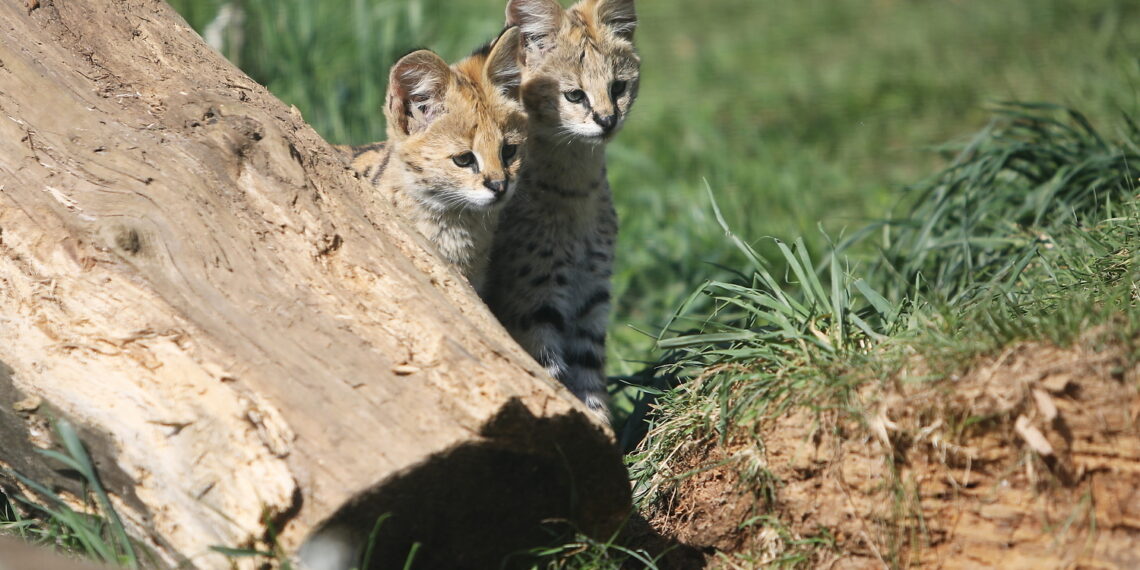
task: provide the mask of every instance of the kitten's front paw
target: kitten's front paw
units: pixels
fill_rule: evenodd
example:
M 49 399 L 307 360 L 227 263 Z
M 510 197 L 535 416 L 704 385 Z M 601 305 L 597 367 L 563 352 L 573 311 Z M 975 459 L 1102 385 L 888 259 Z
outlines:
M 608 405 L 608 399 L 603 395 L 593 394 L 589 394 L 582 398 L 582 399 L 593 416 L 605 425 L 612 427 L 612 420 Z

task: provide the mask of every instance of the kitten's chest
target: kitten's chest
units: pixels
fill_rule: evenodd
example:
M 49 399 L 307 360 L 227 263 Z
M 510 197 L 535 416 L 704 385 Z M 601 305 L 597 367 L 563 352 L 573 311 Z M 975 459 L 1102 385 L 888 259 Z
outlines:
M 569 208 L 564 204 L 559 208 L 552 205 L 543 210 L 541 234 L 545 235 L 544 247 L 536 253 L 549 257 L 545 260 L 551 264 L 552 273 L 557 277 L 555 285 L 572 291 L 580 289 L 592 289 L 596 280 L 609 278 L 611 271 L 617 224 L 616 215 L 608 200 L 600 200 L 587 207 Z

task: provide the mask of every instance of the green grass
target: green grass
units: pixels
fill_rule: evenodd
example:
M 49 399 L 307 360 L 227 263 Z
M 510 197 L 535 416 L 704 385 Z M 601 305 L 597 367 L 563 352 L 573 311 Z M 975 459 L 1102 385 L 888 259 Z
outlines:
M 932 2 L 846 2 L 815 0 L 758 4 L 747 0 L 724 0 L 705 3 L 647 2 L 638 5 L 642 22 L 638 38 L 644 61 L 642 94 L 630 124 L 611 150 L 612 176 L 623 225 L 615 284 L 619 295 L 614 330 L 617 354 L 638 358 L 645 343 L 623 327 L 627 322 L 654 331 L 690 288 L 704 279 L 728 276 L 711 265 L 742 266 L 744 256 L 725 246 L 704 196 L 705 180 L 712 187 L 732 229 L 752 240 L 771 235 L 789 240 L 800 234 L 816 254 L 828 246 L 817 226 L 836 238 L 886 216 L 899 188 L 940 167 L 943 157 L 929 146 L 972 134 L 988 120 L 986 104 L 998 100 L 1041 100 L 1073 105 L 1099 120 L 1140 111 L 1140 29 L 1124 24 L 1140 14 L 1140 6 L 1130 2 L 1071 1 L 964 3 Z M 757 245 L 767 258 L 780 258 L 770 240 Z
M 616 310 L 611 331 L 610 367 L 613 374 L 632 374 L 654 359 L 652 338 L 693 285 L 709 278 L 723 279 L 747 260 L 738 250 L 727 248 L 706 198 L 705 183 L 712 187 L 730 226 L 747 238 L 802 236 L 813 255 L 828 247 L 819 225 L 836 238 L 888 215 L 898 188 L 938 168 L 947 157 L 930 146 L 972 134 L 988 120 L 986 104 L 1002 100 L 1052 101 L 1078 108 L 1095 120 L 1112 119 L 1122 111 L 1140 117 L 1140 27 L 1127 24 L 1140 18 L 1140 5 L 1127 0 L 1042 0 L 1038 2 L 842 2 L 835 0 L 759 3 L 748 0 L 715 0 L 703 3 L 659 0 L 640 2 L 637 41 L 643 56 L 643 86 L 631 120 L 610 150 L 611 177 L 622 222 L 615 285 Z M 423 45 L 455 60 L 500 29 L 505 0 L 241 0 L 247 13 L 243 47 L 224 52 L 282 99 L 293 104 L 332 143 L 359 143 L 383 138 L 382 100 L 388 66 L 404 51 Z M 200 30 L 212 20 L 221 0 L 178 0 L 172 3 Z M 761 241 L 756 246 L 782 270 L 773 241 Z
M 1 469 L 6 479 L 18 481 L 38 497 L 10 496 L 0 493 L 0 533 L 18 536 L 33 543 L 48 546 L 93 560 L 123 568 L 136 569 L 142 567 L 139 554 L 143 550 L 131 540 L 114 508 L 74 427 L 67 420 L 57 420 L 54 424 L 59 445 L 64 451 L 49 449 L 39 451 L 46 459 L 79 476 L 85 488 L 81 500 L 88 502 L 85 512 L 76 512 L 55 491 L 10 469 Z M 30 512 L 33 516 L 26 518 L 19 513 Z
M 242 0 L 231 2 L 219 0 L 174 0 L 170 3 L 203 35 L 223 5 L 240 6 L 243 20 L 231 22 L 222 38 L 221 50 L 229 59 L 287 103 L 298 106 L 305 118 L 332 143 L 361 143 L 384 139 L 383 104 L 389 66 L 407 51 L 428 46 L 450 60 L 458 59 L 491 38 L 501 29 L 503 9 L 493 9 L 490 2 L 435 0 L 378 1 L 374 0 Z
M 627 547 L 621 544 L 621 539 L 615 534 L 602 541 L 576 532 L 564 532 L 568 529 L 557 529 L 557 525 L 547 525 L 551 535 L 551 545 L 538 547 L 510 556 L 502 562 L 504 567 L 527 567 L 533 570 L 589 570 L 631 568 L 641 568 L 645 570 L 657 570 L 660 556 L 655 556 L 641 549 Z
M 1126 115 L 1121 123 L 1126 142 L 1114 144 L 1094 128 L 1083 114 L 1052 105 L 1004 105 L 993 124 L 968 142 L 945 172 L 913 188 L 906 200 L 916 206 L 906 219 L 882 224 L 881 258 L 870 273 L 890 272 L 888 297 L 898 299 L 919 280 L 922 291 L 955 305 L 973 297 L 979 288 L 991 288 L 1003 281 L 1012 287 L 1026 265 L 1034 262 L 1042 249 L 1047 252 L 1056 232 L 1097 221 L 1086 219 L 1093 212 L 1112 212 L 1131 201 L 1140 163 L 1140 151 L 1133 142 L 1140 139 L 1140 128 Z
M 884 236 L 876 261 L 860 267 L 838 249 L 813 260 L 802 241 L 772 243 L 788 272 L 778 277 L 769 269 L 774 264 L 733 232 L 718 214 L 729 241 L 750 261 L 749 271 L 734 281 L 707 281 L 689 298 L 657 345 L 674 352 L 669 369 L 675 387 L 661 393 L 646 438 L 629 458 L 637 504 L 646 509 L 675 491 L 681 469 L 672 464 L 677 450 L 694 441 L 716 446 L 734 437 L 755 437 L 753 427 L 794 407 L 835 411 L 857 421 L 868 413 L 852 395 L 860 385 L 892 377 L 918 354 L 928 361 L 936 381 L 968 366 L 976 358 L 1023 340 L 1046 340 L 1063 347 L 1098 326 L 1140 358 L 1140 289 L 1140 204 L 1136 200 L 1140 185 L 1140 132 L 1127 116 L 1120 121 L 1120 137 L 1109 137 L 1096 130 L 1082 114 L 1052 106 L 1007 106 L 992 126 L 981 132 L 946 170 L 911 189 L 918 198 L 903 217 L 858 233 L 869 243 L 847 243 L 844 247 L 876 245 L 870 238 Z M 695 308 L 711 304 L 707 313 Z

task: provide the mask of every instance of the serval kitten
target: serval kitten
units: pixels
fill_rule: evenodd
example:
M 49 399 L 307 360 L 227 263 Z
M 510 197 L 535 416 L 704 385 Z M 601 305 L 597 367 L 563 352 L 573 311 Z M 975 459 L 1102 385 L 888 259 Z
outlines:
M 388 141 L 349 148 L 353 168 L 383 194 L 390 196 L 397 209 L 410 218 L 416 228 L 433 242 L 444 258 L 459 270 L 478 291 L 482 289 L 493 236 L 501 210 L 515 192 L 526 133 L 526 116 L 518 96 L 520 79 L 520 42 L 517 28 L 508 28 L 494 41 L 451 67 L 432 51 L 420 50 L 403 57 L 391 69 L 385 110 Z
M 608 419 L 608 395 L 605 383 L 605 337 L 610 311 L 610 282 L 618 224 L 606 175 L 605 146 L 622 126 L 638 93 L 640 61 L 632 42 L 637 20 L 633 0 L 582 0 L 565 11 L 556 0 L 509 0 L 506 23 L 521 29 L 523 66 L 522 98 L 530 121 L 518 197 L 506 206 L 492 251 L 485 301 L 516 340 L 541 364 L 601 418 Z

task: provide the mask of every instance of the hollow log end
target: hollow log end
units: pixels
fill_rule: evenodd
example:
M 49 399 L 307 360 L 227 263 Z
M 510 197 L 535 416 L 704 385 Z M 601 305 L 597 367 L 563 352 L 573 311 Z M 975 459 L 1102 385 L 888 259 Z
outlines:
M 613 535 L 631 511 L 631 492 L 621 454 L 609 435 L 581 411 L 553 417 L 536 418 L 519 400 L 511 400 L 482 430 L 479 437 L 439 454 L 357 496 L 312 533 L 300 549 L 299 558 L 309 570 L 349 567 L 372 540 L 371 569 L 401 567 L 415 548 L 416 567 L 494 568 L 515 558 L 523 565 L 527 549 L 549 544 L 553 536 L 579 532 L 603 540 Z

